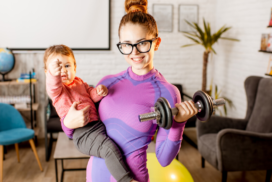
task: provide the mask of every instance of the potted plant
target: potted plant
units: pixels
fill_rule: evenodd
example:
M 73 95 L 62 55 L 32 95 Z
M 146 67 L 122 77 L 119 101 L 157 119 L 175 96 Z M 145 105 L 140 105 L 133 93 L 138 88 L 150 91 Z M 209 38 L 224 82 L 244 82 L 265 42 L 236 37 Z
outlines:
M 210 91 L 209 95 L 216 100 L 216 99 L 223 98 L 226 102 L 226 103 L 223 107 L 224 111 L 224 115 L 227 116 L 227 109 L 226 104 L 228 104 L 230 108 L 233 107 L 234 107 L 232 100 L 230 100 L 230 99 L 226 97 L 220 96 L 222 90 L 219 90 L 218 92 L 218 87 L 215 83 L 213 88 L 213 84 L 212 81 L 210 87 Z M 212 114 L 217 114 L 215 113 L 219 112 L 219 115 L 222 116 L 223 114 L 222 110 L 218 107 L 215 107 L 214 109 L 214 113 Z
M 204 53 L 203 54 L 203 63 L 202 82 L 202 91 L 206 91 L 207 68 L 209 54 L 212 52 L 216 54 L 216 52 L 213 48 L 212 46 L 220 39 L 235 41 L 239 41 L 238 39 L 223 37 L 220 36 L 231 28 L 232 27 L 226 27 L 224 26 L 219 29 L 216 33 L 212 34 L 211 33 L 210 25 L 208 22 L 207 25 L 204 18 L 203 20 L 204 30 L 203 30 L 199 27 L 197 23 L 191 23 L 186 20 L 185 20 L 187 24 L 188 24 L 193 28 L 194 32 L 181 32 L 185 35 L 184 36 L 188 38 L 194 42 L 193 44 L 187 44 L 182 46 L 182 47 L 186 47 L 196 45 L 202 45 L 205 49 Z

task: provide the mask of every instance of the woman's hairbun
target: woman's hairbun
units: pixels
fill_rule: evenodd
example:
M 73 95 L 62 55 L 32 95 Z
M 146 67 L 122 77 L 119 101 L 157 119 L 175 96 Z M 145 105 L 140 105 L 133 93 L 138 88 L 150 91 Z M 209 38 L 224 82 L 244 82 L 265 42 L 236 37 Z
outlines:
M 122 18 L 119 25 L 118 35 L 120 36 L 121 27 L 127 24 L 127 23 L 138 24 L 142 26 L 146 29 L 148 34 L 154 36 L 154 37 L 158 37 L 158 30 L 156 22 L 153 16 L 147 13 L 147 7 L 148 3 L 147 0 L 125 0 L 125 10 L 127 13 Z
M 125 0 L 125 9 L 126 13 L 139 12 L 147 13 L 147 7 L 148 3 L 147 0 Z

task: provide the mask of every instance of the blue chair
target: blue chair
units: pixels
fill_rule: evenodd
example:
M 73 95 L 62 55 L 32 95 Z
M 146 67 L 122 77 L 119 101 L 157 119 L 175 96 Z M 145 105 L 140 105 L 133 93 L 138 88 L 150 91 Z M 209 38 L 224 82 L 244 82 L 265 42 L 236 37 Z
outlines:
M 15 147 L 17 155 L 18 162 L 20 162 L 19 154 L 18 143 L 23 142 L 28 140 L 30 144 L 35 156 L 39 166 L 40 170 L 43 171 L 40 161 L 38 157 L 33 139 L 34 137 L 34 130 L 26 128 L 26 125 L 20 113 L 12 106 L 8 104 L 0 103 L 0 169 L 0 182 L 4 181 L 3 180 L 3 157 L 4 153 L 3 146 L 8 145 L 15 144 Z

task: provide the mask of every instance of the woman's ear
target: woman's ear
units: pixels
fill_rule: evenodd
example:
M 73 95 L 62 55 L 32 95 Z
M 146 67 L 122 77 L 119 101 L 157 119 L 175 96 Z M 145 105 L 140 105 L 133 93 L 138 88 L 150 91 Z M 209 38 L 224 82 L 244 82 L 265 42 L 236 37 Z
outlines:
M 161 38 L 159 36 L 156 40 L 155 49 L 153 50 L 157 51 L 161 42 Z

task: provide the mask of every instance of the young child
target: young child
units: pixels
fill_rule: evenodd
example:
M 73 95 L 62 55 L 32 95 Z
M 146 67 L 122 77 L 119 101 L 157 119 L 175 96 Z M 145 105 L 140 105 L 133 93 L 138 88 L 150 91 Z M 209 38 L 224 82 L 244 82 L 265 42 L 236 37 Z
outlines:
M 64 118 L 73 104 L 75 102 L 79 102 L 76 109 L 80 110 L 84 108 L 86 109 L 85 115 L 89 115 L 82 125 L 86 127 L 76 129 L 73 133 L 76 133 L 76 137 L 82 137 L 88 135 L 89 140 L 85 141 L 85 148 L 82 152 L 88 155 L 94 156 L 105 159 L 108 169 L 117 181 L 124 182 L 129 182 L 134 181 L 131 176 L 130 172 L 123 161 L 123 157 L 117 145 L 107 136 L 104 124 L 99 119 L 98 113 L 93 102 L 98 102 L 108 93 L 108 89 L 103 85 L 99 85 L 95 88 L 89 86 L 78 77 L 75 76 L 76 72 L 76 61 L 73 53 L 71 49 L 64 45 L 55 45 L 46 49 L 44 56 L 44 62 L 46 77 L 46 89 L 49 96 L 52 100 L 52 102 L 60 118 Z

